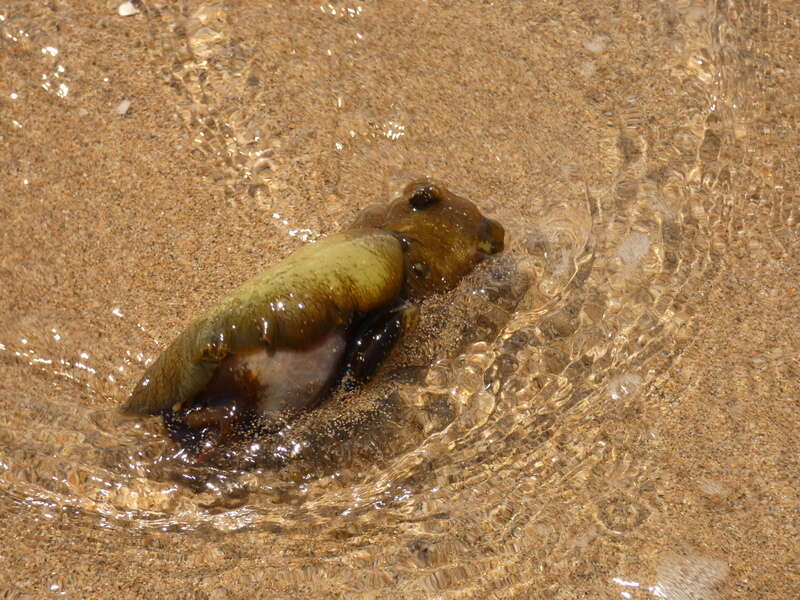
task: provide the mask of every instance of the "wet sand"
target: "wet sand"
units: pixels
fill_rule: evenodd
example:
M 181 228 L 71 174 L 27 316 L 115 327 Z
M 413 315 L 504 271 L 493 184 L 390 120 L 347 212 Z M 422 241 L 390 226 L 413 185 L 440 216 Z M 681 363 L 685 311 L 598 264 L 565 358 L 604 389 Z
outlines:
M 13 2 L 0 9 L 0 405 L 0 508 L 4 530 L 0 587 L 7 597 L 252 598 L 791 598 L 799 587 L 798 340 L 797 52 L 795 4 L 622 3 L 603 9 L 591 3 L 338 4 L 144 4 L 137 15 L 123 17 L 106 4 Z M 137 428 L 116 413 L 145 366 L 185 323 L 219 296 L 308 240 L 341 229 L 363 208 L 419 173 L 438 177 L 505 223 L 537 281 L 499 339 L 449 360 L 448 387 L 457 421 L 407 454 L 299 486 L 291 477 L 248 475 L 249 495 L 236 507 L 222 494 L 191 492 L 153 477 L 152 460 L 169 449 L 155 421 Z M 492 374 L 492 394 L 481 392 L 485 372 Z M 438 394 L 430 380 L 419 397 Z

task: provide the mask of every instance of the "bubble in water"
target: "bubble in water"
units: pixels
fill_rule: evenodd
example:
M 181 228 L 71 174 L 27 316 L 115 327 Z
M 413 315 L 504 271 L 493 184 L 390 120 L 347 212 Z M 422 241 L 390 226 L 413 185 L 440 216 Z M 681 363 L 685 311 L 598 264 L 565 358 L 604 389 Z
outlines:
M 655 596 L 667 600 L 712 600 L 718 596 L 714 588 L 728 575 L 729 567 L 724 561 L 699 555 L 678 556 L 673 553 L 665 557 L 657 571 L 657 583 L 652 589 Z
M 627 272 L 633 271 L 638 265 L 641 260 L 648 252 L 650 248 L 650 240 L 647 234 L 638 232 L 634 232 L 627 236 L 619 245 L 617 249 L 617 254 L 621 260 Z
M 637 394 L 641 387 L 642 379 L 639 375 L 631 373 L 626 373 L 611 379 L 608 383 L 608 391 L 612 400 L 617 401 L 625 399 Z

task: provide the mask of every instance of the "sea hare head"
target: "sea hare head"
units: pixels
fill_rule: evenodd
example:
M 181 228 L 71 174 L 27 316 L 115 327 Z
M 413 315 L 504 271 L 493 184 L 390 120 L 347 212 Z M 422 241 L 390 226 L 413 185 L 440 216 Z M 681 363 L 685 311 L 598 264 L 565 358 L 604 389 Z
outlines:
M 388 204 L 369 207 L 356 220 L 354 227 L 374 227 L 395 232 L 403 244 L 406 257 L 406 283 L 410 297 L 422 297 L 452 288 L 485 257 L 502 251 L 504 246 L 504 228 L 497 222 L 483 216 L 475 204 L 450 192 L 439 184 L 424 178 L 409 184 L 400 196 Z

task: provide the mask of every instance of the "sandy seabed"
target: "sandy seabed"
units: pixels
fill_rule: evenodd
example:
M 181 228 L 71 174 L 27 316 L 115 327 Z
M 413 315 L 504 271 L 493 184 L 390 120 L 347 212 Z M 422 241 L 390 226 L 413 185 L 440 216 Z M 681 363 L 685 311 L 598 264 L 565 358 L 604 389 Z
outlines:
M 790 1 L 440 2 L 140 2 L 121 12 L 115 2 L 9 1 L 0 6 L 0 470 L 0 590 L 5 598 L 611 598 L 793 598 L 800 588 L 800 493 L 798 163 L 798 4 Z M 510 253 L 534 281 L 497 336 L 449 357 L 406 397 L 408 424 L 370 465 L 359 457 L 313 478 L 293 470 L 238 473 L 233 488 L 197 490 L 164 478 L 158 466 L 173 449 L 154 420 L 133 424 L 117 411 L 150 360 L 191 318 L 221 295 L 300 245 L 347 226 L 357 212 L 421 173 L 437 177 L 507 225 Z

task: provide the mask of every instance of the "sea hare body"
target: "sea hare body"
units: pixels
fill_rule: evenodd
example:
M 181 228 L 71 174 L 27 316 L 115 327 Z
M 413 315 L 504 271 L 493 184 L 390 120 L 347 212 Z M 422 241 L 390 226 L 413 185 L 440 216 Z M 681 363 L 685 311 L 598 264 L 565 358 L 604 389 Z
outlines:
M 170 436 L 193 453 L 208 453 L 235 441 L 278 430 L 302 412 L 318 405 L 335 389 L 354 389 L 369 380 L 405 332 L 414 326 L 418 312 L 415 301 L 452 288 L 486 256 L 503 250 L 504 229 L 495 221 L 485 218 L 475 205 L 426 179 L 409 184 L 400 197 L 387 204 L 372 206 L 361 213 L 350 229 L 304 247 L 249 281 L 187 327 L 149 367 L 123 408 L 128 414 L 162 414 Z

